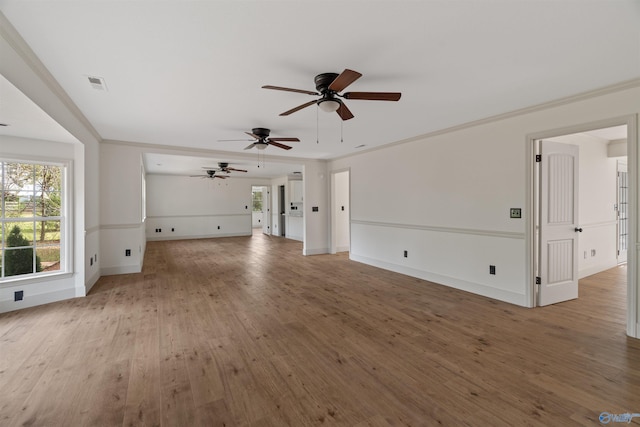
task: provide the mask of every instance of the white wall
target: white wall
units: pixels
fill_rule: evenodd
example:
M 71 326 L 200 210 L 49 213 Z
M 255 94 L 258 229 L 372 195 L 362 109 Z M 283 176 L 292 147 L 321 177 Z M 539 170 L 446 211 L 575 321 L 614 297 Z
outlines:
M 142 201 L 142 180 L 141 151 L 138 147 L 102 142 L 100 146 L 100 226 L 101 275 L 122 274 L 140 272 L 142 267 L 145 243 Z M 130 250 L 130 255 L 126 256 L 126 250 Z
M 248 178 L 234 177 L 227 179 L 204 179 L 170 175 L 147 175 L 147 212 L 146 231 L 148 240 L 157 240 L 252 235 L 252 185 L 257 181 Z M 158 233 L 155 229 L 162 229 Z
M 608 141 L 582 133 L 550 139 L 557 142 L 576 145 L 579 147 L 579 225 L 584 231 L 578 235 L 578 272 L 580 278 L 588 276 L 608 269 L 617 265 L 616 225 L 616 213 L 615 209 L 617 188 L 616 177 L 617 172 L 616 159 L 608 156 Z
M 615 88 L 598 96 L 581 97 L 454 128 L 384 148 L 334 160 L 328 165 L 331 170 L 350 169 L 351 189 L 351 259 L 422 278 L 523 306 L 530 305 L 529 249 L 526 206 L 530 204 L 528 199 L 528 134 L 640 113 L 640 89 L 637 83 L 628 87 Z M 511 219 L 508 212 L 511 207 L 523 209 L 523 219 Z M 392 178 L 378 171 L 388 169 L 391 158 L 394 165 Z M 496 275 L 489 275 L 489 265 L 496 265 Z M 403 257 L 403 250 L 408 250 L 408 258 Z M 629 247 L 635 247 L 636 238 Z
M 303 254 L 307 255 L 322 254 L 329 253 L 329 213 L 330 205 L 328 197 L 330 186 L 330 178 L 328 175 L 328 165 L 326 161 L 307 161 L 304 165 L 303 177 L 304 189 L 303 195 L 304 205 L 304 235 Z M 314 207 L 318 208 L 317 212 L 312 211 Z

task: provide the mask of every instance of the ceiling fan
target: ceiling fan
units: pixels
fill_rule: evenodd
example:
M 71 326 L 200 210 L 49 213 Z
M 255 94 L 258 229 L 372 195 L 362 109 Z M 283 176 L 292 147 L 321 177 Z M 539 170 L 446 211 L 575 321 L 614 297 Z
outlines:
M 316 100 L 310 101 L 280 114 L 280 116 L 286 116 L 316 103 L 323 111 L 330 112 L 336 111 L 342 120 L 348 120 L 355 117 L 339 97 L 346 99 L 365 100 L 392 101 L 398 101 L 402 94 L 398 92 L 348 92 L 341 94 L 339 93 L 356 80 L 362 76 L 362 74 L 353 70 L 345 69 L 342 73 L 338 74 L 334 73 L 325 73 L 317 75 L 314 80 L 317 92 L 269 85 L 262 86 L 261 88 L 301 93 L 316 96 L 321 96 L 321 98 Z
M 270 133 L 270 129 L 264 128 L 253 128 L 251 132 L 245 132 L 245 133 L 255 139 L 252 140 L 219 140 L 222 141 L 255 141 L 244 149 L 250 149 L 255 147 L 260 150 L 264 150 L 268 145 L 272 145 L 287 150 L 291 149 L 292 147 L 279 142 L 299 142 L 300 140 L 294 137 L 277 137 L 275 138 L 269 137 Z
M 224 179 L 228 178 L 230 176 L 216 175 L 216 171 L 211 169 L 207 169 L 209 170 L 206 170 L 206 175 L 192 175 L 189 177 L 198 177 L 202 178 L 211 179 L 217 178 Z
M 229 167 L 229 163 L 227 162 L 219 162 L 218 164 L 218 168 L 207 167 L 203 167 L 203 169 L 205 169 L 209 171 L 219 172 L 223 172 L 228 174 L 232 172 L 247 172 L 247 170 L 232 168 L 234 167 Z

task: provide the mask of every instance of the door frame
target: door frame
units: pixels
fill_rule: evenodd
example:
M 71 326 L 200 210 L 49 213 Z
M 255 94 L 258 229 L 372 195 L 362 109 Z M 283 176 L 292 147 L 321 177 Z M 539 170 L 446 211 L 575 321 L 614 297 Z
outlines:
M 629 177 L 629 245 L 627 269 L 627 316 L 626 334 L 632 337 L 640 338 L 640 329 L 638 315 L 639 297 L 638 286 L 638 254 L 640 247 L 638 236 L 638 132 L 637 124 L 639 115 L 634 114 L 564 127 L 546 130 L 527 134 L 525 138 L 525 195 L 525 253 L 526 295 L 526 306 L 536 308 L 535 257 L 536 244 L 535 215 L 535 209 L 538 209 L 538 202 L 535 198 L 535 158 L 536 152 L 535 141 L 576 133 L 590 131 L 603 128 L 622 125 L 627 125 L 627 162 Z

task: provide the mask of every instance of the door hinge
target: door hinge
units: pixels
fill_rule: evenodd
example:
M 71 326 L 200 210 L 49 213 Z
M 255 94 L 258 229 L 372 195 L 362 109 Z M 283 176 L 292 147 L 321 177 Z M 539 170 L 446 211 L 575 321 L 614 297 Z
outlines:
M 537 276 L 535 279 L 535 284 L 537 285 L 541 285 L 541 277 Z
M 542 155 L 541 154 L 537 154 L 535 157 L 535 162 L 541 162 L 542 158 Z

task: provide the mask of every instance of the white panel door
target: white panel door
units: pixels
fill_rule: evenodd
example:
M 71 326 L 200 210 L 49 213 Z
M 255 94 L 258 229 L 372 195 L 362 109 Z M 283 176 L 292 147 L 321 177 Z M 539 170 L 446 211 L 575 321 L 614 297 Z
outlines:
M 578 235 L 582 230 L 578 225 L 578 164 L 579 146 L 547 141 L 541 141 L 540 181 L 540 261 L 538 305 L 542 306 L 578 298 Z

